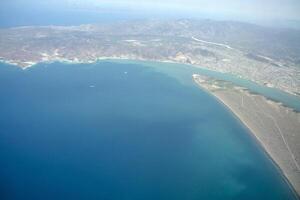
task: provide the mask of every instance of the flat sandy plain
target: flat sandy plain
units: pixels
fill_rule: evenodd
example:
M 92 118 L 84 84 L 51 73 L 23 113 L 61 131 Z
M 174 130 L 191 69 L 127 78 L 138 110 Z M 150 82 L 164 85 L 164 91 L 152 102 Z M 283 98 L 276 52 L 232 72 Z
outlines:
M 202 75 L 194 74 L 193 77 L 194 81 L 201 87 L 217 98 L 221 102 L 225 105 L 236 115 L 253 134 L 280 169 L 295 190 L 298 195 L 300 194 L 300 113 L 277 102 L 268 99 L 261 95 L 252 93 L 244 88 L 233 85 L 232 83 L 215 79 Z

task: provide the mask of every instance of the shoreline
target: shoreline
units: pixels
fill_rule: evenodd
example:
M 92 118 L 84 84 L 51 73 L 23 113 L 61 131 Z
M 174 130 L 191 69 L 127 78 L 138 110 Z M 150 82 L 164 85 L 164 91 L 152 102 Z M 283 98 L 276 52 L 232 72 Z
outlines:
M 20 66 L 18 63 L 7 61 L 0 57 L 0 63 L 6 64 L 15 67 L 20 68 L 23 70 L 28 70 L 33 67 L 37 66 L 41 64 L 51 64 L 55 63 L 70 64 L 70 65 L 75 64 L 95 64 L 103 62 L 123 62 L 127 63 L 136 62 L 141 62 L 146 65 L 152 67 L 154 63 L 168 64 L 174 64 L 175 67 L 179 66 L 186 67 L 191 67 L 192 73 L 198 73 L 203 74 L 210 73 L 214 73 L 219 74 L 216 76 L 223 76 L 228 77 L 223 80 L 231 79 L 228 81 L 231 81 L 237 85 L 239 85 L 242 87 L 248 88 L 251 93 L 255 94 L 259 94 L 263 96 L 272 101 L 278 102 L 284 106 L 293 110 L 300 113 L 300 96 L 296 94 L 276 88 L 263 85 L 251 80 L 249 80 L 243 77 L 237 76 L 234 74 L 223 72 L 216 71 L 208 68 L 193 64 L 178 62 L 170 60 L 155 60 L 139 58 L 115 57 L 99 57 L 98 59 L 90 61 L 81 61 L 77 60 L 77 61 L 65 59 L 52 60 L 37 62 L 32 65 L 25 67 Z M 263 90 L 265 89 L 269 90 L 267 95 Z M 244 81 L 249 82 L 247 83 L 240 83 Z M 295 99 L 297 103 L 292 103 Z M 198 72 L 199 69 L 202 72 Z M 274 95 L 270 94 L 274 92 Z
M 285 175 L 283 170 L 279 165 L 274 159 L 271 155 L 269 151 L 264 147 L 264 143 L 259 139 L 252 128 L 244 121 L 241 118 L 232 108 L 221 99 L 209 92 L 210 91 L 205 90 L 206 92 L 216 100 L 228 111 L 229 111 L 236 120 L 247 129 L 247 131 L 252 139 L 255 140 L 255 141 L 261 149 L 261 150 L 274 165 L 284 180 L 289 186 L 292 192 L 293 192 L 297 199 L 300 199 L 300 193 L 298 193 L 286 175 Z
M 250 120 L 246 113 L 243 113 L 234 103 L 230 102 L 230 98 L 227 98 L 226 95 L 229 96 L 233 95 L 231 89 L 225 90 L 218 90 L 219 88 L 214 87 L 215 91 L 211 88 L 207 87 L 206 82 L 202 82 L 197 80 L 193 74 L 193 79 L 197 85 L 221 104 L 226 109 L 248 130 L 249 134 L 256 142 L 260 147 L 263 152 L 274 165 L 278 170 L 284 180 L 289 186 L 294 195 L 295 195 L 296 199 L 300 199 L 300 171 L 299 166 L 297 162 L 293 156 L 289 156 L 289 152 L 285 150 L 285 152 L 279 155 L 275 153 L 279 149 L 274 150 L 277 145 L 283 147 L 283 145 L 279 145 L 278 141 L 276 141 L 271 145 L 267 142 L 268 137 L 273 137 L 275 133 L 269 133 L 261 128 L 257 128 L 257 123 L 259 123 L 259 119 L 256 119 L 256 122 Z M 277 107 L 285 108 L 282 104 L 277 104 L 271 100 L 269 100 L 262 95 L 252 94 L 244 88 L 240 88 L 239 92 L 243 91 L 246 94 L 255 97 L 259 98 L 265 102 L 272 101 L 271 103 Z M 288 161 L 295 160 L 295 169 L 287 164 L 286 159 L 282 156 L 286 156 L 293 157 Z M 262 135 L 263 132 L 268 133 L 263 136 Z M 256 118 L 258 116 L 252 116 L 252 118 Z M 298 139 L 300 138 L 300 134 L 298 134 Z M 293 110 L 290 111 L 293 112 L 297 115 Z M 236 93 L 239 95 L 241 93 Z M 251 116 L 251 112 L 249 115 Z M 225 93 L 228 92 L 228 94 Z
M 251 123 L 247 123 L 247 119 L 243 119 L 245 118 L 236 107 L 229 103 L 221 96 L 217 94 L 213 91 L 204 87 L 194 79 L 194 75 L 193 78 L 197 85 L 201 87 L 205 91 L 214 98 L 221 104 L 243 125 L 248 129 L 249 133 L 261 148 L 266 155 L 272 162 L 276 167 L 280 173 L 295 195 L 297 199 L 300 199 L 300 187 L 296 188 L 291 179 L 289 174 L 287 174 L 285 169 L 278 162 L 278 158 L 274 157 L 274 153 L 272 156 L 272 148 L 265 145 L 265 141 L 259 137 L 259 135 Z M 166 61 L 154 60 L 150 60 L 144 59 L 134 60 L 126 58 L 120 58 L 104 57 L 91 62 L 76 62 L 69 60 L 61 60 L 42 62 L 36 63 L 28 67 L 21 69 L 25 70 L 36 65 L 44 63 L 53 63 L 58 62 L 70 64 L 80 64 L 89 63 L 91 64 L 103 61 L 112 61 L 116 60 L 123 61 L 125 60 L 130 61 L 148 61 L 153 62 L 170 63 L 179 64 L 190 65 L 194 67 L 199 67 L 194 65 L 165 60 Z M 271 101 L 270 105 L 271 104 L 276 107 L 279 107 L 290 112 L 295 112 L 292 108 L 286 107 L 281 102 L 276 102 L 265 97 L 261 94 L 252 93 L 244 88 L 243 91 L 251 96 L 255 97 L 262 97 L 265 102 Z M 19 65 L 7 62 L 3 62 L 1 59 L 0 62 L 20 67 Z M 242 92 L 239 89 L 238 92 Z M 218 72 L 221 73 L 223 72 Z
M 138 61 L 142 61 L 159 62 L 166 63 L 181 64 L 195 67 L 220 73 L 225 74 L 230 74 L 242 79 L 252 82 L 265 87 L 279 90 L 293 96 L 298 97 L 300 98 L 299 94 L 296 93 L 292 91 L 286 89 L 286 90 L 276 87 L 275 87 L 270 83 L 264 83 L 260 82 L 241 76 L 237 74 L 224 71 L 220 70 L 215 70 L 207 67 L 203 67 L 194 63 L 185 62 L 181 62 L 177 60 L 166 59 L 162 60 L 156 59 L 150 59 L 138 57 L 118 56 L 104 56 L 102 57 L 98 57 L 94 59 L 88 60 L 80 60 L 76 58 L 71 60 L 71 59 L 62 58 L 58 59 L 49 60 L 31 61 L 25 61 L 27 62 L 21 61 L 5 60 L 4 58 L 0 58 L 0 62 L 19 67 L 24 70 L 28 69 L 35 66 L 35 65 L 42 64 L 49 64 L 53 63 L 58 62 L 69 64 L 92 64 L 103 61 L 108 60 L 106 61 L 113 60 L 119 60 Z

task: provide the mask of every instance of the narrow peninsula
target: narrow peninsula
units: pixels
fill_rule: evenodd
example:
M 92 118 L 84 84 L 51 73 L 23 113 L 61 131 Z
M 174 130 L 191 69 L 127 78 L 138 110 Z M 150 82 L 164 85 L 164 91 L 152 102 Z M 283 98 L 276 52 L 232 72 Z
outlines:
M 211 94 L 222 103 L 229 108 L 252 133 L 275 163 L 276 163 L 297 193 L 300 194 L 300 132 L 300 113 L 294 110 L 284 106 L 282 104 L 266 98 L 261 95 L 253 93 L 245 88 L 237 86 L 227 81 L 220 80 L 206 76 L 197 74 L 193 74 L 193 79 L 199 86 Z

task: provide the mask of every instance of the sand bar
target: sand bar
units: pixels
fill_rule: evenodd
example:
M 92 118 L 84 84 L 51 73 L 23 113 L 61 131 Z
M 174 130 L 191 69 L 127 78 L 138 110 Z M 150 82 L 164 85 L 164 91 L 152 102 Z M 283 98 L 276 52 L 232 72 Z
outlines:
M 221 102 L 229 108 L 253 134 L 268 154 L 278 166 L 291 185 L 299 197 L 300 191 L 300 113 L 277 102 L 268 99 L 261 95 L 251 93 L 251 92 L 244 88 L 236 86 L 229 82 L 219 80 L 202 75 L 194 74 L 193 79 L 199 86 L 207 91 L 214 96 Z

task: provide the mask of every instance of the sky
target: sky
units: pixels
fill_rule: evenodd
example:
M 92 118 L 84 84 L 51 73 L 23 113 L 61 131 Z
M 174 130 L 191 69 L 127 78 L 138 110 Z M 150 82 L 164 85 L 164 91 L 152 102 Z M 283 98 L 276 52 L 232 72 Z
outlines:
M 14 9 L 20 11 L 20 9 L 27 10 L 30 12 L 38 12 L 42 13 L 43 10 L 62 10 L 66 9 L 71 10 L 82 10 L 94 12 L 108 12 L 111 10 L 125 10 L 135 12 L 146 13 L 150 16 L 155 16 L 157 13 L 187 18 L 196 17 L 216 19 L 225 19 L 241 21 L 250 20 L 254 21 L 281 20 L 300 20 L 300 0 L 0 0 L 0 12 L 8 12 L 13 13 Z M 3 15 L 2 20 L 9 17 Z

